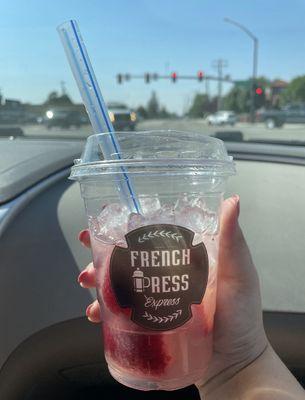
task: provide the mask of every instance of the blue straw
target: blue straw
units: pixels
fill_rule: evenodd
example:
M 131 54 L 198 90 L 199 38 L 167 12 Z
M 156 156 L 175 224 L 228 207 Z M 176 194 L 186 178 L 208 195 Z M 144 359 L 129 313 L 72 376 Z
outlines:
M 76 21 L 71 20 L 62 24 L 57 28 L 71 68 L 89 117 L 94 133 L 98 134 L 108 132 L 108 134 L 99 136 L 103 153 L 105 158 L 121 160 L 121 150 L 115 134 L 114 129 L 109 117 L 108 111 L 99 88 L 90 60 L 83 41 Z M 122 201 L 127 206 L 131 212 L 135 212 L 140 213 L 140 205 L 125 167 L 120 166 L 124 178 L 123 182 L 117 174 L 116 178 L 117 188 Z

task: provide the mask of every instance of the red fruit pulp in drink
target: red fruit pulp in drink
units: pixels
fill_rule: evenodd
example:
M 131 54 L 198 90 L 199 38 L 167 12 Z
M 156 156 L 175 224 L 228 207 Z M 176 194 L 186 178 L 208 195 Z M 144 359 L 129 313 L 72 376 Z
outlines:
M 139 374 L 157 376 L 163 374 L 167 365 L 170 361 L 171 357 L 167 353 L 163 341 L 162 334 L 148 334 L 141 332 L 124 332 L 109 327 L 109 325 L 103 325 L 104 341 L 104 345 L 108 356 L 111 357 L 112 361 L 124 368 L 135 371 Z
M 128 386 L 144 390 L 158 388 L 167 390 L 181 387 L 191 384 L 200 378 L 207 367 L 212 354 L 212 340 L 213 318 L 215 307 L 215 297 L 216 283 L 214 278 L 216 271 L 215 267 L 210 268 L 209 280 L 202 304 L 192 304 L 192 318 L 182 326 L 170 331 L 161 332 L 149 330 L 138 325 L 131 320 L 131 309 L 120 307 L 112 287 L 109 268 L 111 256 L 114 246 L 102 244 L 93 238 L 92 242 L 97 281 L 97 288 L 102 311 L 105 355 L 111 374 L 119 381 Z
M 149 334 L 142 331 L 144 329 L 139 327 L 131 321 L 124 318 L 119 322 L 121 331 L 116 328 L 112 328 L 108 325 L 104 324 L 103 329 L 105 350 L 112 360 L 117 362 L 121 367 L 136 370 L 144 374 L 158 375 L 163 373 L 166 366 L 171 359 L 166 353 L 164 346 L 162 334 L 158 333 Z M 131 313 L 131 309 L 127 308 L 122 308 L 118 303 L 111 285 L 109 268 L 106 269 L 104 277 L 102 294 L 105 305 L 113 314 L 130 317 Z

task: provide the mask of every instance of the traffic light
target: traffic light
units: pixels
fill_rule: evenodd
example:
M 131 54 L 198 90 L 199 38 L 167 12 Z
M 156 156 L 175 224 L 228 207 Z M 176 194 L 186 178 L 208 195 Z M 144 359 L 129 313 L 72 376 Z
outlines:
M 118 74 L 117 75 L 117 82 L 118 84 L 122 84 L 123 77 L 121 73 L 120 73 Z
M 254 97 L 254 103 L 255 109 L 258 109 L 264 106 L 266 101 L 265 91 L 264 87 L 256 83 L 253 85 Z
M 144 76 L 144 80 L 146 84 L 150 83 L 151 77 L 149 73 L 145 73 Z
M 176 72 L 172 72 L 171 75 L 171 79 L 173 83 L 175 83 L 177 79 L 177 73 Z
M 197 76 L 199 81 L 202 81 L 204 77 L 204 75 L 203 71 L 198 71 Z

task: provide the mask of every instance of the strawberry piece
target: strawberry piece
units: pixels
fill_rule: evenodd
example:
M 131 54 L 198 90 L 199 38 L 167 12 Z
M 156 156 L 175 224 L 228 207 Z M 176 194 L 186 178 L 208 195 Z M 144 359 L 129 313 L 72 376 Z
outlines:
M 146 375 L 159 376 L 163 374 L 171 358 L 166 352 L 162 334 L 142 334 L 135 331 L 134 333 L 123 331 L 121 332 L 106 325 L 103 326 L 105 353 L 120 367 Z
M 144 329 L 139 327 L 130 320 L 128 322 L 121 319 L 117 321 L 118 325 L 115 330 L 105 324 L 103 325 L 104 339 L 104 345 L 106 354 L 119 366 L 146 375 L 152 375 L 157 376 L 162 374 L 171 358 L 166 352 L 162 334 L 149 334 L 139 333 Z M 105 264 L 106 268 L 102 286 L 102 293 L 104 304 L 110 311 L 118 316 L 124 315 L 130 318 L 131 312 L 131 308 L 122 308 L 118 303 L 111 285 L 109 269 Z

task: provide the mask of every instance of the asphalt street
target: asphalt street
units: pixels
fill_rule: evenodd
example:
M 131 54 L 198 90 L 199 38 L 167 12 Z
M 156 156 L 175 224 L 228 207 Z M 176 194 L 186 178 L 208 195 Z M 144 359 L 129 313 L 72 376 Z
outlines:
M 214 134 L 216 132 L 231 132 L 234 134 L 241 132 L 244 140 L 254 139 L 259 140 L 273 140 L 296 141 L 305 141 L 305 124 L 287 124 L 280 128 L 268 129 L 261 123 L 252 124 L 246 123 L 237 123 L 234 127 L 226 126 L 217 126 L 219 127 L 208 126 L 203 120 L 197 119 L 185 119 L 163 120 L 147 120 L 141 121 L 136 125 L 136 130 L 166 130 L 170 129 L 184 131 L 193 131 L 208 135 Z M 87 125 L 78 129 L 74 128 L 66 129 L 55 128 L 49 129 L 41 125 L 23 125 L 21 128 L 25 136 L 32 137 L 55 138 L 85 138 L 92 133 L 91 125 Z M 0 126 L 2 135 L 6 128 Z

